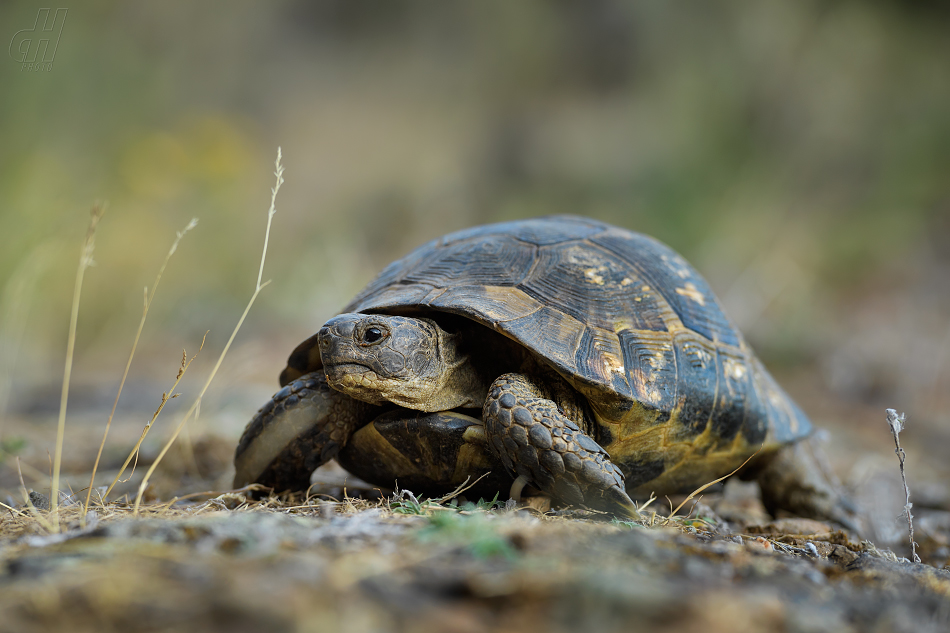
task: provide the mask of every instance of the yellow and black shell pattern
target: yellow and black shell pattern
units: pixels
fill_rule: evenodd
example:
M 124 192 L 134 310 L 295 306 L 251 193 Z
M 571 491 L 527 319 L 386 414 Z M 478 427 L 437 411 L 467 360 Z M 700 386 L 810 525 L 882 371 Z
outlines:
M 552 367 L 586 398 L 598 424 L 593 435 L 625 474 L 630 492 L 686 490 L 726 474 L 759 450 L 766 452 L 810 434 L 810 421 L 774 381 L 724 314 L 705 280 L 676 252 L 653 238 L 584 217 L 553 216 L 474 227 L 436 239 L 388 266 L 345 308 L 343 312 L 441 311 L 463 316 L 513 339 Z

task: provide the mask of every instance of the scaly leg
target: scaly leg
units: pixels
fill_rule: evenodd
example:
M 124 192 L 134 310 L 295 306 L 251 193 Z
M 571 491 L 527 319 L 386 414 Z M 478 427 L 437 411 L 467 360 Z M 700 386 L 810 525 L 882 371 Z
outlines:
M 773 516 L 779 510 L 786 510 L 796 515 L 818 519 L 834 521 L 861 535 L 861 521 L 854 503 L 840 492 L 826 479 L 812 451 L 811 439 L 806 439 L 778 450 L 764 466 L 754 475 L 760 485 L 763 503 Z
M 483 415 L 490 446 L 508 470 L 526 479 L 544 492 L 570 504 L 583 505 L 636 519 L 640 518 L 635 506 L 625 491 L 623 474 L 611 461 L 606 451 L 559 410 L 554 401 L 545 397 L 543 391 L 521 374 L 505 374 L 493 382 L 483 408 Z

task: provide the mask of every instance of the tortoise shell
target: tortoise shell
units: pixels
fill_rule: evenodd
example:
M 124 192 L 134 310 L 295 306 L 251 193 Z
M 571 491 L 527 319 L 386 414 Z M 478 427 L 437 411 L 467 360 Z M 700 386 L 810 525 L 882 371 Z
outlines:
M 461 315 L 516 341 L 552 367 L 586 398 L 598 424 L 593 435 L 625 474 L 629 491 L 677 490 L 699 485 L 729 472 L 761 448 L 767 452 L 810 434 L 810 421 L 772 379 L 726 316 L 705 280 L 676 252 L 653 238 L 588 218 L 555 216 L 481 226 L 460 231 L 429 242 L 384 269 L 343 311 L 400 314 L 433 311 Z M 314 337 L 297 347 L 281 379 L 282 384 L 321 365 Z

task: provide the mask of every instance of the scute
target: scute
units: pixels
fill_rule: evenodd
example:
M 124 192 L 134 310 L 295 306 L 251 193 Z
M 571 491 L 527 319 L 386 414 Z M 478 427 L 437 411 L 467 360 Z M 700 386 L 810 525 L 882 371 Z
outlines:
M 677 369 L 674 349 L 671 336 L 666 332 L 658 333 L 623 330 L 618 334 L 625 367 L 636 399 L 651 408 L 661 411 L 672 411 L 677 402 Z
M 583 337 L 586 328 L 583 323 L 560 311 L 545 305 L 539 310 L 527 316 L 500 324 L 500 329 L 516 340 L 542 342 L 545 350 L 544 358 L 565 376 L 571 376 L 579 372 L 575 360 L 576 351 Z M 591 378 L 585 374 L 581 374 L 585 377 Z
M 534 263 L 536 247 L 508 236 L 495 236 L 490 239 L 482 237 L 456 242 L 450 246 L 437 247 L 434 253 L 427 257 L 416 267 L 410 270 L 402 278 L 402 282 L 427 284 L 437 287 L 446 288 L 456 285 L 481 285 L 512 286 L 517 284 L 523 279 Z
M 527 316 L 541 309 L 543 305 L 517 288 L 490 286 L 458 286 L 448 289 L 437 297 L 429 301 L 428 305 L 434 308 L 463 315 L 477 312 L 483 315 L 487 323 L 494 325 Z
M 622 349 L 616 333 L 589 326 L 585 330 L 578 345 L 574 363 L 582 375 L 593 378 L 594 385 L 609 385 L 609 389 L 625 400 L 634 400 L 634 395 L 627 378 L 627 370 Z
M 611 253 L 586 242 L 573 241 L 539 249 L 537 263 L 526 280 L 519 284 L 520 288 L 543 304 L 550 305 L 591 326 L 611 331 L 624 327 L 635 329 L 663 331 L 668 330 L 663 314 L 670 312 L 666 304 L 659 304 L 656 297 L 644 290 L 645 282 L 629 264 Z
M 703 335 L 708 339 L 734 346 L 739 346 L 739 337 L 720 308 L 717 300 L 705 281 L 682 257 L 653 238 L 614 228 L 606 234 L 595 237 L 591 240 L 628 261 L 648 282 L 650 286 L 660 292 L 677 313 L 684 326 Z

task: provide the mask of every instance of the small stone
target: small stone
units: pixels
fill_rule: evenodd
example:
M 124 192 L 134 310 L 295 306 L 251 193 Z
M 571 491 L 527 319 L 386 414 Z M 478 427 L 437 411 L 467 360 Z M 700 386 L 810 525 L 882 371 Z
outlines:
M 32 491 L 29 494 L 30 503 L 38 510 L 50 510 L 51 506 L 48 497 L 40 493 Z
M 760 536 L 753 539 L 748 539 L 745 543 L 748 548 L 755 550 L 770 552 L 774 552 L 774 548 L 770 541 Z

